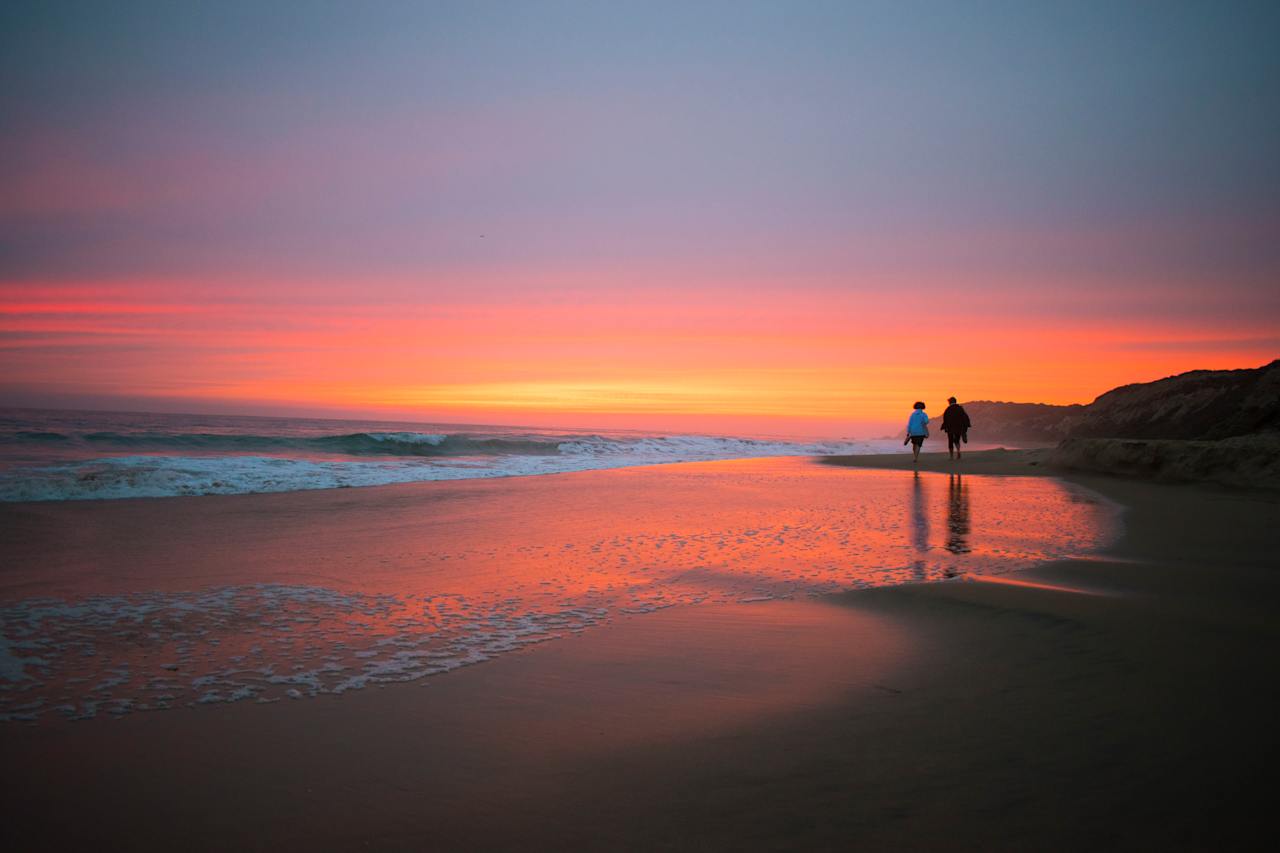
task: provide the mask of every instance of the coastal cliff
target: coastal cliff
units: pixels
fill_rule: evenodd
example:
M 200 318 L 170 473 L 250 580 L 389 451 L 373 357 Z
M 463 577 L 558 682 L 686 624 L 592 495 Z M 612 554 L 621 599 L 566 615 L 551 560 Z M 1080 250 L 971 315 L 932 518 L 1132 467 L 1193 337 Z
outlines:
M 1220 371 L 1196 370 L 1152 382 L 1126 385 L 1104 393 L 1087 405 L 1057 405 L 984 401 L 963 403 L 974 423 L 974 435 L 984 441 L 1002 441 L 1032 443 L 1057 443 L 1067 439 L 1104 438 L 1193 440 L 1216 440 L 1280 429 L 1280 359 L 1258 368 Z
M 964 404 L 974 423 L 973 434 L 978 440 L 1057 445 L 1049 460 L 1057 468 L 1175 481 L 1206 481 L 1229 485 L 1272 488 L 1280 487 L 1280 363 L 1279 359 L 1259 368 L 1221 371 L 1196 370 L 1152 382 L 1127 385 L 1108 391 L 1087 405 L 1056 405 L 978 401 Z

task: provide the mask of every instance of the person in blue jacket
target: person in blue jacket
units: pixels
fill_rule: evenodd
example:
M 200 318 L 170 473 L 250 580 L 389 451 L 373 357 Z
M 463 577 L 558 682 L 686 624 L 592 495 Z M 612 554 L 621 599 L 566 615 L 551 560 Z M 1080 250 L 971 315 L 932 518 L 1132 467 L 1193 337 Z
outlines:
M 909 417 L 907 427 L 907 435 L 904 445 L 908 442 L 912 444 L 913 456 L 913 461 L 918 463 L 919 453 L 924 440 L 928 437 L 928 428 L 929 418 L 925 411 L 925 402 L 916 401 L 913 406 L 913 411 Z

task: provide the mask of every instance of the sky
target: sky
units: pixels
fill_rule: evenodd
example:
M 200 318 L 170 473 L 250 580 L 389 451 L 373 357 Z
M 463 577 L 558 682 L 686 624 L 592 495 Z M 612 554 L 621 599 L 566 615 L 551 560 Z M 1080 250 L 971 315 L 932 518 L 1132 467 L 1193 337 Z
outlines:
M 1084 403 L 1113 387 L 1192 369 L 1254 367 L 1280 356 L 1280 57 L 1280 5 L 1273 2 L 757 2 L 75 3 L 18 1 L 0 7 L 0 402 L 9 405 L 408 418 L 431 421 L 856 436 L 897 426 L 917 398 L 939 411 L 945 398 Z

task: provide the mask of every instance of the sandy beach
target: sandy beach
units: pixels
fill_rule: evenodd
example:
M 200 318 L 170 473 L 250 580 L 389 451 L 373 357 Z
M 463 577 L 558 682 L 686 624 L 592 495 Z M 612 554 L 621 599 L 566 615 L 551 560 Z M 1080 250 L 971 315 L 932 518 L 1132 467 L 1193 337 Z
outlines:
M 815 849 L 918 850 L 1239 849 L 1271 789 L 1277 735 L 1267 694 L 1276 676 L 1275 494 L 1076 476 L 1072 482 L 1123 507 L 1123 533 L 1102 552 L 984 579 L 975 576 L 830 594 L 687 601 L 626 615 L 424 680 L 266 704 L 243 702 L 0 727 L 8 784 L 5 831 L 15 849 L 569 849 Z M 705 490 L 716 465 L 673 466 L 514 480 L 212 498 L 3 506 L 4 598 L 250 581 L 287 556 L 309 584 L 350 560 L 376 575 L 416 517 L 480 536 L 486 501 L 501 506 L 500 490 L 552 489 L 541 506 L 509 499 L 527 545 L 555 541 L 566 503 L 603 495 L 633 509 L 630 523 L 642 533 L 660 506 Z M 958 464 L 926 453 L 918 480 L 936 491 L 940 527 L 949 473 L 999 488 L 1001 474 L 1047 474 L 1039 451 L 974 453 Z M 906 455 L 791 462 L 814 489 L 831 491 L 877 467 L 887 489 L 914 476 Z M 783 513 L 786 495 L 774 483 L 750 490 L 740 472 L 720 485 L 724 512 Z M 725 558 L 778 571 L 796 552 L 737 546 Z M 686 535 L 706 522 L 690 516 Z

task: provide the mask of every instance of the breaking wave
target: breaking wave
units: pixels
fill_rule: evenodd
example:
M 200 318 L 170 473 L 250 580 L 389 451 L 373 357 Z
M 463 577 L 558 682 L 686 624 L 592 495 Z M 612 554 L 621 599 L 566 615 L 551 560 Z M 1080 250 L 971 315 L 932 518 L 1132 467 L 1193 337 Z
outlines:
M 601 435 L 372 432 L 311 436 L 197 433 L 93 432 L 78 434 L 29 432 L 4 435 L 3 442 L 75 445 L 93 454 L 88 458 L 0 470 L 0 501 L 98 499 L 268 492 L 368 486 L 410 482 L 535 475 L 632 466 L 770 456 L 870 453 L 890 449 L 885 442 L 800 442 L 690 435 L 623 437 Z
M 557 452 L 555 442 L 539 437 L 533 438 L 404 432 L 367 432 L 313 437 L 237 434 L 193 433 L 187 434 L 94 432 L 78 436 L 43 434 L 35 441 L 80 441 L 89 446 L 106 450 L 138 449 L 153 452 L 181 450 L 204 452 L 275 452 L 332 453 L 355 456 L 445 456 L 511 454 L 553 454 Z

